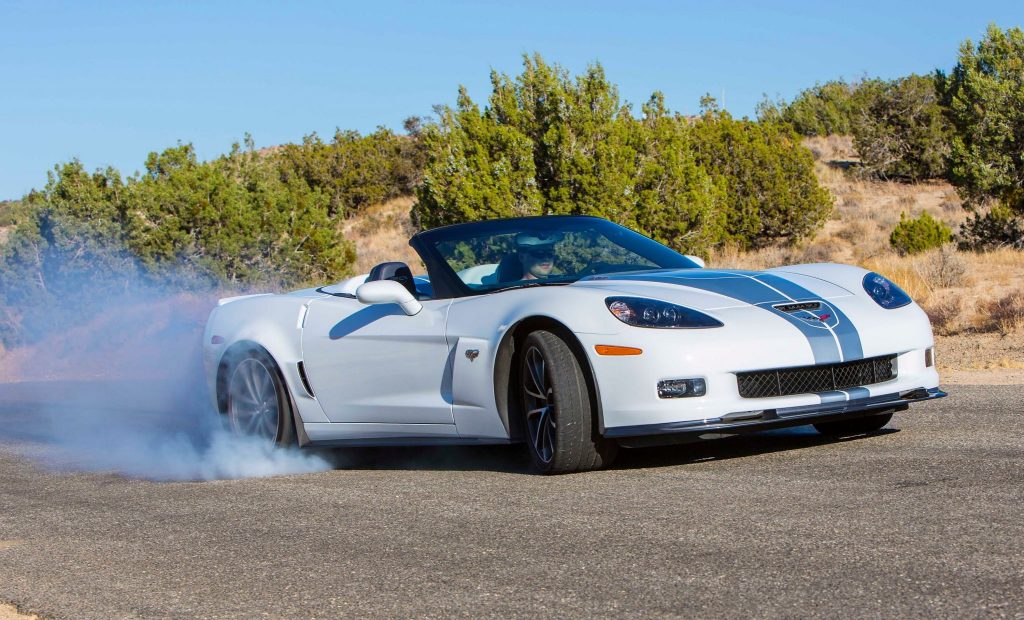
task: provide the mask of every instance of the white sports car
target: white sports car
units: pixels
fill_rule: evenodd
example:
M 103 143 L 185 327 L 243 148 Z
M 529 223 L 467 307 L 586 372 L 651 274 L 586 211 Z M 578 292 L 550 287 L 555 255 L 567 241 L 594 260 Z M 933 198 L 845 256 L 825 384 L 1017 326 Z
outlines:
M 611 463 L 619 446 L 636 447 L 808 424 L 825 433 L 862 433 L 878 430 L 911 402 L 940 398 L 930 323 L 925 314 L 895 283 L 861 268 L 835 264 L 796 265 L 758 272 L 705 269 L 699 258 L 685 256 L 639 234 L 597 217 L 547 216 L 462 224 L 421 232 L 411 239 L 430 276 L 414 276 L 404 263 L 382 263 L 370 272 L 332 285 L 284 294 L 252 295 L 221 300 L 208 319 L 203 349 L 211 394 L 233 429 L 284 445 L 377 445 L 525 443 L 538 470 L 549 473 L 594 469 Z

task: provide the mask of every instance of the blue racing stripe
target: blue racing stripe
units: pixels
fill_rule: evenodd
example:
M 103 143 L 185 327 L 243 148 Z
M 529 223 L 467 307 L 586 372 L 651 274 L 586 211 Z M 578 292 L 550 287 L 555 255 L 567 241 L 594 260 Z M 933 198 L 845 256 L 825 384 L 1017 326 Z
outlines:
M 850 319 L 835 305 L 826 303 L 835 314 L 838 321 L 837 325 L 832 329 L 836 336 L 842 349 L 843 361 L 855 360 L 863 358 L 863 352 L 862 343 L 856 328 Z M 766 283 L 798 301 L 821 299 L 812 292 L 786 279 L 774 274 L 761 273 L 754 277 Z
M 848 400 L 848 396 L 845 392 L 837 391 L 829 391 L 827 392 L 823 392 L 819 394 L 822 403 L 824 404 L 836 402 L 840 402 Z
M 641 274 L 621 276 L 615 279 L 661 282 L 680 285 L 718 294 L 756 306 L 785 320 L 798 329 L 805 337 L 811 349 L 815 364 L 828 364 L 842 361 L 842 354 L 831 332 L 823 327 L 812 325 L 795 315 L 775 309 L 772 305 L 793 301 L 783 289 L 773 290 L 772 287 L 745 273 L 722 275 L 712 272 L 700 272 L 702 277 L 697 278 L 689 276 L 680 277 L 658 274 L 645 275 Z M 808 291 L 814 300 L 818 298 Z
M 862 387 L 853 387 L 845 390 L 850 396 L 851 400 L 861 399 L 870 397 L 870 392 L 868 388 Z
M 789 300 L 785 297 L 747 276 L 733 275 L 714 277 L 704 276 L 700 278 L 686 277 L 673 277 L 669 275 L 625 275 L 615 279 L 648 281 L 680 285 L 718 294 L 750 304 L 781 303 Z

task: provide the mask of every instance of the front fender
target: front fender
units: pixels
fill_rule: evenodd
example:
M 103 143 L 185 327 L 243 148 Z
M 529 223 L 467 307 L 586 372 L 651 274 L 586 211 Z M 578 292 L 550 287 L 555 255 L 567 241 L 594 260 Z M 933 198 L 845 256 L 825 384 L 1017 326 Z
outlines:
M 607 290 L 555 287 L 510 291 L 456 299 L 450 307 L 446 333 L 453 352 L 451 359 L 453 413 L 460 435 L 476 437 L 510 438 L 511 427 L 503 396 L 505 392 L 502 383 L 512 371 L 509 346 L 513 331 L 523 324 L 549 328 L 562 328 L 573 334 L 590 334 L 613 337 L 625 327 L 607 311 L 604 301 Z M 584 362 L 589 366 L 589 352 L 584 352 Z
M 217 374 L 227 351 L 237 344 L 249 342 L 255 343 L 266 350 L 278 365 L 301 418 L 303 422 L 328 422 L 327 418 L 318 402 L 306 392 L 299 371 L 298 363 L 302 360 L 301 339 L 302 320 L 311 299 L 299 296 L 270 295 L 243 298 L 223 304 L 214 309 L 208 320 L 204 337 L 204 364 L 211 395 L 217 399 Z

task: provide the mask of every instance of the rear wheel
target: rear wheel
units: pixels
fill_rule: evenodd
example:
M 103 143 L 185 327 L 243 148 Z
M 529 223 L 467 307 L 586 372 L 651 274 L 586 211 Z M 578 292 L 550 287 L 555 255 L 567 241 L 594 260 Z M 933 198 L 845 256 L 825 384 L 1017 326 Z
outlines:
M 617 451 L 617 444 L 600 436 L 595 422 L 591 397 L 580 363 L 566 342 L 554 333 L 541 330 L 530 333 L 523 343 L 519 377 L 527 445 L 534 465 L 540 472 L 553 474 L 596 469 L 611 464 Z
M 229 426 L 236 435 L 255 437 L 270 444 L 286 446 L 295 443 L 294 422 L 286 389 L 277 366 L 266 352 L 251 349 L 237 359 L 230 370 L 227 388 L 227 413 Z
M 813 424 L 815 428 L 819 433 L 827 435 L 841 435 L 860 434 L 874 432 L 879 430 L 889 423 L 893 415 L 891 410 L 883 413 L 860 418 Z

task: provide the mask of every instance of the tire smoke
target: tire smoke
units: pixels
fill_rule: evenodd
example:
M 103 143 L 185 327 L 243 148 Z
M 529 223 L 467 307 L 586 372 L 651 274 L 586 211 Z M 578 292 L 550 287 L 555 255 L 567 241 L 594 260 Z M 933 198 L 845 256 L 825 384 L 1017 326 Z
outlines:
M 66 320 L 69 308 L 62 308 L 46 335 L 32 344 L 2 353 L 0 367 L 0 443 L 44 467 L 59 472 L 110 472 L 125 476 L 159 481 L 227 479 L 304 473 L 332 469 L 332 465 L 318 455 L 296 449 L 277 449 L 254 437 L 238 437 L 229 431 L 209 396 L 202 370 L 200 344 L 204 322 L 215 300 L 191 294 L 178 294 L 152 290 L 139 290 L 110 299 L 98 313 L 79 322 Z

